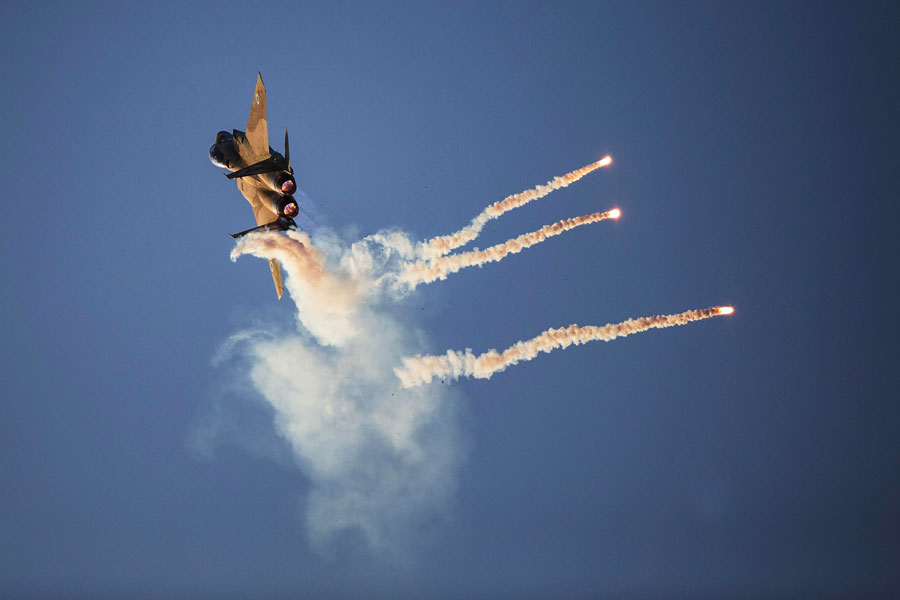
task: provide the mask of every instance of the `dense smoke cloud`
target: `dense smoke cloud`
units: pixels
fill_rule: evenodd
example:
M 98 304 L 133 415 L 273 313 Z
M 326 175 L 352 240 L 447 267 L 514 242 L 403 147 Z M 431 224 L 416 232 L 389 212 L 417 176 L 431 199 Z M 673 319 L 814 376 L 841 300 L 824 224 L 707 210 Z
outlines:
M 416 243 L 401 231 L 381 231 L 349 245 L 324 228 L 313 237 L 301 231 L 251 233 L 240 239 L 231 253 L 232 261 L 245 254 L 281 261 L 285 276 L 285 287 L 296 309 L 296 326 L 259 328 L 236 333 L 219 351 L 219 360 L 229 357 L 236 362 L 240 380 L 263 400 L 273 415 L 276 432 L 289 445 L 291 455 L 312 486 L 306 506 L 306 526 L 313 545 L 324 550 L 336 535 L 353 531 L 383 555 L 402 555 L 424 525 L 439 520 L 452 496 L 462 455 L 456 405 L 448 387 L 422 385 L 437 377 L 454 379 L 463 376 L 486 378 L 516 363 L 533 359 L 539 353 L 599 339 L 608 340 L 656 327 L 668 327 L 729 312 L 723 307 L 629 320 L 615 325 L 550 329 L 535 338 L 518 342 L 502 353 L 493 350 L 476 357 L 470 350 L 429 356 L 418 353 L 428 341 L 414 335 L 410 319 L 402 314 L 403 299 L 419 285 L 441 279 L 463 268 L 499 260 L 576 227 L 619 217 L 618 209 L 560 221 L 490 248 L 455 254 L 448 253 L 476 238 L 487 221 L 572 183 L 612 161 L 609 157 L 490 205 L 467 226 L 453 234 Z

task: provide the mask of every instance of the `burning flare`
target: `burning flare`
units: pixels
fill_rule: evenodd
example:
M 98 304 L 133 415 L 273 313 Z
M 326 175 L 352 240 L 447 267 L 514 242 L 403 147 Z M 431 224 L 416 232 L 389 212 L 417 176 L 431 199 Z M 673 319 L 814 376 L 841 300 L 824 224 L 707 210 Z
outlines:
M 524 249 L 579 226 L 619 217 L 621 213 L 618 208 L 605 212 L 600 212 L 560 221 L 551 225 L 547 225 L 536 231 L 524 234 L 508 241 L 483 250 L 479 250 L 438 258 L 429 262 L 419 261 L 410 265 L 401 275 L 401 279 L 413 288 L 420 283 L 429 283 L 439 279 L 443 280 L 449 275 L 466 267 L 482 265 L 486 263 L 499 261 L 508 255 L 520 252 Z
M 469 225 L 453 234 L 434 238 L 420 245 L 418 249 L 421 257 L 427 259 L 431 259 L 445 255 L 475 239 L 488 221 L 495 219 L 507 212 L 537 199 L 544 197 L 554 191 L 574 183 L 593 171 L 611 164 L 613 159 L 608 155 L 600 160 L 561 176 L 557 176 L 546 184 L 510 196 L 487 207 L 483 212 L 473 219 Z
M 486 379 L 512 365 L 535 358 L 541 352 L 548 353 L 557 348 L 565 348 L 573 344 L 578 345 L 597 340 L 607 341 L 656 328 L 665 328 L 680 325 L 724 314 L 730 314 L 732 307 L 712 307 L 670 315 L 660 315 L 627 320 L 617 324 L 610 324 L 600 327 L 571 325 L 567 328 L 549 329 L 532 339 L 518 342 L 500 353 L 493 349 L 476 357 L 469 348 L 463 352 L 448 350 L 445 355 L 405 357 L 402 361 L 402 367 L 394 367 L 394 372 L 404 389 L 431 382 L 434 377 L 455 380 L 462 376 Z

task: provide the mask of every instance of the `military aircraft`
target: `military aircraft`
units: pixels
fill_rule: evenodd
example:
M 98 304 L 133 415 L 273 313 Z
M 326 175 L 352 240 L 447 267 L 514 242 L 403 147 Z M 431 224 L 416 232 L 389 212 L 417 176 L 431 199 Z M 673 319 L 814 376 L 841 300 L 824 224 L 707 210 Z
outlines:
M 299 204 L 293 197 L 297 187 L 290 164 L 288 133 L 285 129 L 284 156 L 269 146 L 268 139 L 266 107 L 266 90 L 259 72 L 256 84 L 246 131 L 219 131 L 209 152 L 210 161 L 215 165 L 230 170 L 224 175 L 229 179 L 236 179 L 238 188 L 250 204 L 258 226 L 232 235 L 235 239 L 254 231 L 284 231 L 296 227 L 293 217 L 299 215 Z M 283 294 L 282 274 L 280 264 L 272 258 L 269 264 L 279 300 Z

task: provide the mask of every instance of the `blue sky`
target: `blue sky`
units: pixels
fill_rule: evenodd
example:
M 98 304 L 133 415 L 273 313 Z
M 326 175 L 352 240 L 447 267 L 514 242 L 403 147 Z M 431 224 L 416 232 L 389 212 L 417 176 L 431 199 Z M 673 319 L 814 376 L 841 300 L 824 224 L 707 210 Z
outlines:
M 2 349 L 0 595 L 19 596 L 403 597 L 892 595 L 898 592 L 900 489 L 896 358 L 897 188 L 897 9 L 890 4 L 578 3 L 245 4 L 220 2 L 195 6 L 49 3 L 1 7 L 5 185 L 2 194 Z M 429 522 L 396 535 L 406 559 L 375 550 L 351 530 L 314 544 L 307 519 L 316 484 L 274 425 L 272 410 L 247 382 L 246 363 L 213 360 L 230 336 L 257 326 L 303 337 L 291 300 L 276 301 L 266 263 L 250 256 L 230 262 L 231 233 L 253 225 L 248 205 L 205 155 L 217 130 L 244 127 L 257 70 L 266 80 L 272 145 L 286 125 L 305 210 L 317 229 L 350 241 L 392 227 L 417 240 L 457 230 L 490 203 L 612 153 L 614 165 L 490 223 L 477 243 L 482 247 L 569 217 L 620 206 L 623 219 L 583 227 L 484 268 L 468 269 L 383 307 L 424 352 L 500 348 L 554 326 L 598 323 L 733 303 L 736 315 L 549 354 L 483 381 L 463 379 L 440 390 L 440 420 L 454 461 Z

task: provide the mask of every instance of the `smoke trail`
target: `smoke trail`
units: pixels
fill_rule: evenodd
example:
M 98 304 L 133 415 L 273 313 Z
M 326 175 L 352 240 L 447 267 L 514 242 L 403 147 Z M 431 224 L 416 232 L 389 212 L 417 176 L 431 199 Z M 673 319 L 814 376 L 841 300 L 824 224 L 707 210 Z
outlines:
M 270 232 L 254 232 L 243 237 L 238 240 L 230 255 L 232 262 L 245 253 L 264 258 L 274 258 L 279 260 L 286 266 L 290 266 L 295 277 L 308 284 L 317 283 L 324 275 L 324 268 L 325 258 L 323 253 L 312 245 L 309 234 L 295 230 L 287 230 L 283 235 Z
M 296 305 L 299 328 L 278 326 L 237 333 L 220 349 L 218 363 L 235 363 L 240 390 L 248 387 L 262 398 L 273 413 L 275 428 L 311 485 L 304 503 L 307 533 L 314 548 L 328 553 L 336 536 L 356 536 L 379 556 L 404 561 L 411 544 L 420 542 L 418 532 L 441 521 L 453 492 L 462 455 L 453 392 L 445 388 L 400 389 L 391 369 L 410 353 L 416 336 L 408 326 L 368 302 L 379 267 L 374 257 L 365 257 L 365 248 L 348 249 L 323 227 L 314 244 L 306 233 L 294 231 L 253 233 L 242 238 L 232 252 L 232 260 L 244 254 L 282 261 L 288 295 Z M 218 437 L 216 430 L 202 433 L 205 440 Z
M 460 352 L 451 350 L 441 356 L 419 356 L 403 358 L 402 367 L 394 367 L 394 373 L 399 378 L 403 388 L 409 388 L 431 382 L 434 377 L 457 379 L 462 376 L 486 379 L 512 365 L 535 358 L 541 352 L 548 353 L 557 348 L 565 348 L 573 344 L 578 345 L 597 340 L 609 341 L 653 328 L 666 328 L 733 312 L 733 307 L 712 307 L 670 315 L 660 315 L 627 320 L 617 324 L 610 324 L 600 327 L 571 325 L 567 328 L 549 329 L 532 339 L 518 342 L 501 353 L 491 350 L 476 357 L 470 349 Z
M 457 232 L 449 235 L 434 238 L 420 245 L 418 249 L 420 256 L 426 259 L 430 259 L 442 256 L 466 244 L 476 238 L 487 222 L 527 203 L 545 196 L 558 189 L 563 188 L 579 180 L 588 174 L 598 169 L 609 165 L 612 161 L 611 156 L 606 156 L 600 160 L 561 176 L 557 176 L 546 184 L 510 196 L 489 206 L 480 214 L 472 220 L 470 224 Z
M 262 258 L 273 258 L 280 261 L 288 273 L 284 283 L 298 307 L 298 320 L 322 343 L 328 345 L 339 345 L 353 337 L 356 332 L 353 316 L 360 304 L 362 289 L 362 281 L 338 274 L 328 272 L 325 266 L 326 258 L 322 251 L 313 246 L 309 234 L 289 229 L 286 233 L 266 232 L 251 233 L 241 238 L 231 252 L 232 262 L 245 253 Z
M 282 262 L 285 288 L 296 307 L 297 328 L 260 326 L 234 334 L 217 355 L 218 364 L 235 361 L 239 375 L 237 389 L 256 393 L 270 410 L 276 430 L 309 482 L 308 497 L 304 503 L 308 536 L 314 548 L 328 550 L 333 538 L 354 532 L 379 556 L 405 558 L 407 548 L 427 526 L 440 521 L 454 490 L 463 452 L 452 390 L 444 386 L 423 386 L 435 377 L 456 378 L 463 376 L 487 378 L 511 365 L 536 357 L 538 353 L 595 340 L 608 340 L 653 328 L 668 327 L 731 312 L 731 307 L 717 307 L 678 314 L 633 319 L 612 326 L 551 329 L 530 340 L 518 342 L 502 353 L 492 350 L 477 357 L 469 350 L 437 356 L 410 356 L 422 341 L 407 317 L 397 316 L 379 294 L 388 293 L 400 299 L 419 283 L 438 279 L 465 267 L 495 261 L 578 226 L 620 216 L 617 209 L 561 221 L 484 250 L 445 256 L 451 251 L 474 239 L 489 220 L 571 183 L 612 161 L 606 158 L 490 206 L 460 232 L 415 245 L 402 230 L 381 231 L 347 246 L 325 227 L 313 235 L 298 231 L 252 233 L 240 239 L 231 254 L 232 261 L 245 254 Z M 229 421 L 220 418 L 202 434 L 205 441 L 218 436 Z M 239 431 L 246 431 L 246 420 L 240 420 Z
M 608 219 L 617 219 L 621 214 L 619 209 L 603 212 L 598 212 L 588 215 L 567 219 L 543 227 L 536 231 L 524 234 L 507 242 L 484 249 L 438 258 L 430 262 L 419 261 L 410 265 L 399 278 L 412 287 L 422 283 L 429 283 L 439 279 L 443 280 L 449 275 L 466 267 L 482 265 L 486 263 L 499 261 L 508 255 L 520 252 L 524 249 L 579 226 L 594 223 Z

